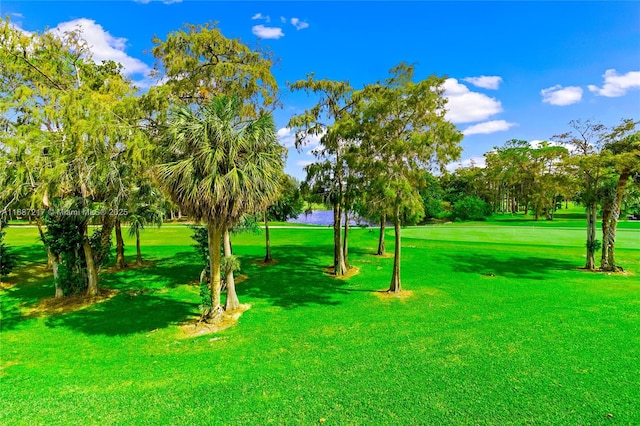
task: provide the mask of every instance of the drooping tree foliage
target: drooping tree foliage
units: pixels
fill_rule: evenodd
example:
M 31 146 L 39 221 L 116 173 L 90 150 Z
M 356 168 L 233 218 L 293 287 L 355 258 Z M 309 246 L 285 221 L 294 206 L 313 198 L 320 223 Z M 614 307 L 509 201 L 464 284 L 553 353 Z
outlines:
M 121 66 L 109 60 L 99 65 L 92 60 L 88 47 L 77 30 L 63 34 L 51 32 L 27 34 L 13 28 L 6 19 L 0 29 L 0 42 L 2 54 L 0 58 L 0 113 L 5 120 L 1 143 L 9 170 L 5 174 L 8 178 L 2 195 L 8 205 L 27 200 L 30 207 L 37 210 L 52 208 L 51 199 L 71 199 L 78 210 L 61 216 L 89 216 L 72 223 L 81 239 L 81 249 L 87 272 L 83 277 L 88 295 L 96 295 L 98 291 L 98 271 L 120 210 L 119 206 L 126 186 L 123 182 L 122 166 L 140 161 L 147 139 L 138 127 L 140 110 L 133 85 L 123 74 Z M 99 231 L 100 250 L 92 249 L 88 227 L 91 219 L 102 225 Z M 51 262 L 56 263 L 56 255 L 49 253 Z M 41 218 L 36 218 L 42 235 Z
M 423 216 L 423 204 L 418 188 L 425 187 L 424 172 L 435 165 L 443 169 L 446 164 L 459 158 L 461 150 L 459 144 L 463 135 L 445 118 L 446 108 L 446 99 L 443 95 L 443 78 L 432 76 L 414 83 L 414 67 L 403 63 L 390 70 L 390 76 L 383 82 L 367 86 L 358 94 L 358 121 L 355 129 L 359 146 L 360 168 L 366 176 L 376 183 L 385 205 L 389 210 L 394 224 L 395 240 L 393 272 L 389 292 L 401 292 L 400 262 L 401 258 L 401 221 L 404 216 Z
M 8 276 L 12 271 L 15 267 L 17 263 L 17 259 L 15 255 L 7 244 L 5 244 L 4 239 L 5 233 L 4 228 L 7 226 L 6 221 L 6 217 L 0 213 L 0 283 L 2 282 L 2 278 Z
M 292 117 L 289 122 L 289 127 L 296 129 L 295 144 L 298 149 L 306 145 L 311 138 L 319 138 L 320 145 L 312 151 L 317 161 L 306 167 L 307 177 L 307 184 L 311 192 L 333 208 L 334 252 L 333 273 L 338 276 L 346 275 L 347 269 L 341 226 L 343 213 L 350 209 L 348 196 L 351 171 L 349 158 L 354 154 L 353 130 L 343 125 L 351 120 L 354 103 L 352 99 L 353 87 L 346 81 L 317 80 L 312 73 L 306 79 L 295 82 L 289 86 L 292 91 L 300 90 L 318 97 L 317 104 L 303 113 Z

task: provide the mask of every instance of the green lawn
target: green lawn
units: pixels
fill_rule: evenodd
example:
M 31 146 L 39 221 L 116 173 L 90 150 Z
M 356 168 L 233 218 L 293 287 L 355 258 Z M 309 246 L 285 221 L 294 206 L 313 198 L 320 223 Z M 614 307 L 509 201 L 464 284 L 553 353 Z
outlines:
M 114 298 L 82 310 L 49 316 L 27 316 L 28 308 L 54 293 L 48 274 L 40 266 L 46 259 L 35 228 L 8 227 L 7 240 L 23 261 L 12 280 L 18 283 L 2 292 L 1 379 L 0 424 L 148 424 L 152 425 L 267 424 L 348 424 L 570 424 L 640 425 L 640 227 L 637 223 L 621 224 L 617 254 L 628 275 L 593 274 L 577 269 L 584 264 L 584 222 L 568 216 L 552 222 L 497 216 L 492 222 L 449 224 L 404 229 L 403 247 L 403 285 L 414 294 L 408 299 L 383 299 L 375 291 L 388 287 L 393 259 L 372 256 L 377 240 L 377 230 L 353 229 L 349 259 L 361 272 L 348 280 L 336 280 L 321 273 L 332 261 L 332 232 L 329 228 L 272 230 L 273 257 L 279 262 L 266 268 L 251 262 L 263 257 L 263 235 L 239 235 L 233 244 L 249 279 L 237 285 L 240 301 L 252 305 L 236 326 L 214 335 L 188 338 L 177 325 L 197 315 L 197 287 L 190 285 L 199 275 L 198 259 L 191 247 L 190 231 L 182 226 L 146 230 L 142 236 L 143 253 L 154 266 L 101 275 L 102 286 L 120 291 Z M 128 254 L 134 258 L 135 243 L 127 239 Z M 387 249 L 392 250 L 392 229 L 388 232 Z

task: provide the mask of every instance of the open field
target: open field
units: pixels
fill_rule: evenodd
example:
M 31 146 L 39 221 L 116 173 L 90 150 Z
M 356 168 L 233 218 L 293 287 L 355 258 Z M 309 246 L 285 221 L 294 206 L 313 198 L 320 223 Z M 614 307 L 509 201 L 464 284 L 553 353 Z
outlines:
M 376 291 L 387 288 L 393 259 L 373 257 L 378 230 L 353 229 L 350 239 L 350 261 L 361 273 L 346 280 L 332 279 L 321 271 L 332 262 L 332 232 L 329 228 L 273 229 L 271 235 L 275 264 L 265 267 L 255 263 L 264 256 L 263 235 L 240 235 L 234 238 L 234 250 L 240 257 L 247 280 L 237 285 L 240 301 L 252 305 L 236 326 L 215 334 L 189 339 L 178 325 L 198 315 L 198 288 L 192 285 L 201 270 L 187 228 L 180 225 L 143 231 L 142 254 L 152 265 L 120 272 L 108 271 L 101 275 L 101 286 L 119 291 L 109 300 L 76 311 L 50 314 L 38 309 L 42 300 L 54 294 L 49 274 L 43 268 L 46 257 L 35 228 L 8 227 L 7 241 L 21 257 L 21 265 L 2 292 L 1 377 L 1 424 L 318 424 L 323 419 L 325 424 L 640 424 L 640 223 L 622 223 L 618 238 L 617 260 L 630 273 L 611 275 L 579 271 L 584 261 L 585 222 L 569 218 L 551 222 L 498 218 L 492 222 L 437 225 L 403 229 L 403 286 L 414 293 L 408 299 L 381 298 Z M 129 257 L 134 260 L 135 242 L 126 240 Z M 393 233 L 388 230 L 387 251 L 393 252 Z

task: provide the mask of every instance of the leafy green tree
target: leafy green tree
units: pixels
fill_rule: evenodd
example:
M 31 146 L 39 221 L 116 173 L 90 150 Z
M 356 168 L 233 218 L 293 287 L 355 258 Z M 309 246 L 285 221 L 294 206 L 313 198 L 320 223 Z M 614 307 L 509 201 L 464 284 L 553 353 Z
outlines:
M 572 157 L 567 160 L 567 164 L 580 179 L 581 186 L 580 201 L 586 206 L 587 220 L 586 259 L 585 270 L 596 270 L 595 253 L 601 244 L 596 237 L 596 227 L 598 208 L 598 196 L 599 188 L 603 180 L 612 173 L 608 165 L 608 155 L 602 155 L 604 126 L 589 120 L 572 120 L 569 124 L 572 130 L 562 134 L 554 136 L 554 139 L 566 145 L 573 146 L 574 150 Z
M 0 115 L 11 118 L 2 142 L 11 160 L 11 185 L 17 197 L 31 197 L 34 208 L 51 208 L 50 199 L 62 199 L 81 200 L 77 205 L 83 212 L 103 210 L 105 214 L 89 216 L 100 218 L 99 236 L 94 239 L 88 235 L 89 218 L 77 221 L 77 232 L 83 236 L 82 250 L 86 267 L 85 281 L 88 295 L 92 296 L 98 294 L 98 271 L 115 222 L 114 210 L 121 195 L 120 165 L 139 155 L 147 139 L 139 128 L 138 104 L 133 85 L 123 76 L 121 66 L 110 61 L 99 64 L 93 63 L 88 48 L 77 30 L 59 36 L 51 32 L 28 35 L 12 28 L 8 21 L 3 21 L 0 35 L 1 55 L 0 78 Z M 99 250 L 93 250 L 91 240 L 100 242 Z
M 157 75 L 163 78 L 164 84 L 154 89 L 148 99 L 153 109 L 161 109 L 167 94 L 173 100 L 177 99 L 187 104 L 204 104 L 217 95 L 233 95 L 242 100 L 241 116 L 256 117 L 277 104 L 278 85 L 271 71 L 274 61 L 270 53 L 250 48 L 240 40 L 225 37 L 215 24 L 197 25 L 186 24 L 182 29 L 170 32 L 164 40 L 154 36 L 152 52 L 157 61 L 155 68 Z
M 605 135 L 605 145 L 602 153 L 608 160 L 615 173 L 612 184 L 612 189 L 605 198 L 608 202 L 603 203 L 603 209 L 608 213 L 603 218 L 602 226 L 603 236 L 601 263 L 601 270 L 616 271 L 620 269 L 615 260 L 615 254 L 616 232 L 625 193 L 626 186 L 634 174 L 640 173 L 640 131 L 636 130 L 637 122 L 630 119 L 625 119 L 609 133 Z
M 244 120 L 240 117 L 242 104 L 237 98 L 218 96 L 200 108 L 178 107 L 171 113 L 162 148 L 168 161 L 159 166 L 158 175 L 160 182 L 173 199 L 192 219 L 205 221 L 207 225 L 210 263 L 210 276 L 212 307 L 210 316 L 221 312 L 220 284 L 221 260 L 220 250 L 223 234 L 228 241 L 228 228 L 238 221 L 244 213 L 261 211 L 277 197 L 278 183 L 282 172 L 284 151 L 278 143 L 273 120 L 267 113 L 254 120 Z M 226 309 L 233 309 L 239 305 L 232 277 L 227 276 L 227 298 Z
M 437 163 L 442 170 L 448 162 L 459 158 L 462 135 L 452 124 L 445 119 L 446 103 L 442 87 L 444 79 L 433 76 L 416 83 L 412 82 L 415 67 L 402 63 L 390 70 L 390 76 L 382 83 L 366 86 L 359 95 L 360 139 L 360 156 L 376 164 L 369 168 L 382 172 L 378 175 L 385 184 L 382 192 L 388 206 L 392 209 L 395 237 L 394 265 L 389 292 L 401 292 L 400 264 L 401 246 L 401 219 L 404 214 L 423 214 L 423 205 L 418 188 L 423 186 L 425 168 Z
M 425 186 L 419 190 L 422 199 L 424 215 L 424 219 L 430 219 L 439 218 L 444 212 L 443 205 L 442 207 L 444 192 L 442 188 L 441 188 L 439 180 L 430 173 L 426 172 L 425 175 Z
M 319 97 L 317 104 L 303 113 L 290 118 L 289 127 L 296 129 L 296 149 L 306 144 L 309 137 L 320 137 L 320 147 L 314 150 L 317 161 L 306 167 L 308 185 L 312 193 L 316 194 L 333 207 L 334 225 L 334 260 L 333 271 L 335 275 L 341 276 L 348 272 L 344 254 L 344 247 L 341 234 L 343 212 L 349 208 L 345 204 L 345 195 L 349 170 L 347 158 L 354 141 L 345 133 L 340 121 L 350 121 L 353 103 L 351 97 L 353 90 L 350 84 L 345 81 L 317 80 L 313 74 L 304 79 L 290 85 L 290 90 L 301 90 Z

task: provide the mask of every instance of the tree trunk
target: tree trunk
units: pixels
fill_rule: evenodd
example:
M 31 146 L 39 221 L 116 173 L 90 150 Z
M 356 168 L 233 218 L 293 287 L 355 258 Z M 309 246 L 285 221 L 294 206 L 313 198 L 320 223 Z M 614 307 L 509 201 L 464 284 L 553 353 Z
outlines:
M 45 248 L 47 255 L 47 267 L 52 269 L 54 267 L 55 257 L 48 247 L 45 244 Z M 42 224 L 41 218 L 38 216 L 36 216 L 35 220 L 41 240 L 44 245 L 44 239 L 45 237 L 43 229 Z M 56 297 L 58 297 L 57 294 L 57 289 L 56 292 Z
M 608 255 L 608 266 L 611 271 L 617 271 L 622 269 L 616 265 L 615 258 L 615 247 L 617 227 L 618 222 L 621 210 L 622 203 L 624 196 L 624 191 L 630 177 L 630 173 L 626 172 L 621 174 L 618 181 L 616 191 L 616 197 L 612 209 L 610 223 L 608 230 L 608 234 L 607 243 L 609 244 Z
M 343 276 L 346 271 L 346 266 L 344 260 L 343 249 L 341 239 L 341 209 L 337 202 L 334 206 L 334 275 L 339 276 Z
M 273 260 L 271 255 L 270 242 L 270 236 L 268 222 L 267 211 L 265 210 L 263 214 L 264 219 L 265 231 L 265 238 L 266 252 L 264 262 L 267 263 L 271 263 Z
M 103 219 L 102 227 L 100 231 L 101 239 L 100 238 L 101 247 L 106 247 L 110 245 L 111 240 L 111 236 L 115 223 L 115 216 L 111 215 L 106 215 Z M 94 260 L 98 271 L 102 264 L 102 254 L 98 254 Z
M 612 213 L 611 206 L 605 206 L 602 210 L 602 239 L 601 262 L 601 270 L 610 270 L 609 261 L 609 248 L 612 246 L 608 240 L 609 236 L 609 230 L 611 215 Z
M 225 308 L 226 311 L 231 311 L 237 309 L 240 305 L 235 288 L 234 273 L 231 268 L 226 274 L 225 283 L 226 281 L 226 289 L 227 294 Z M 224 232 L 224 254 L 227 259 L 232 256 L 230 237 L 228 227 L 225 227 Z
M 124 243 L 122 235 L 121 224 L 120 219 L 116 219 L 115 222 L 116 247 L 116 267 L 119 269 L 123 269 L 127 267 L 124 255 Z
M 221 256 L 220 249 L 221 231 L 218 225 L 210 221 L 208 224 L 208 239 L 210 262 L 210 278 L 211 288 L 212 312 L 219 312 L 221 309 L 221 283 L 220 274 Z
M 59 298 L 64 297 L 64 293 L 62 288 L 60 287 L 59 282 L 59 260 L 57 256 L 51 255 L 51 257 L 52 265 L 51 263 L 53 273 L 55 290 L 55 298 Z M 48 253 L 50 253 L 49 250 Z
M 388 292 L 400 293 L 401 289 L 400 265 L 401 257 L 401 234 L 399 208 L 397 205 L 394 215 L 395 246 L 394 249 L 394 261 L 392 278 Z
M 137 264 L 142 264 L 143 260 L 141 254 L 140 237 L 140 233 L 139 228 L 136 228 L 135 235 L 136 233 L 136 251 L 137 255 L 136 260 Z
M 382 214 L 381 217 L 380 224 L 379 237 L 377 253 L 376 254 L 381 256 L 386 254 L 385 253 L 385 232 L 386 218 L 386 214 Z
M 589 202 L 587 209 L 587 241 L 586 260 L 585 269 L 591 270 L 595 270 L 595 260 L 596 238 L 597 205 L 597 202 Z
M 88 225 L 84 225 L 83 249 L 85 258 L 87 274 L 87 296 L 94 296 L 98 295 L 98 273 L 92 250 L 89 242 L 88 231 Z
M 346 209 L 344 214 L 345 220 L 343 240 L 343 254 L 345 266 L 347 272 L 350 267 L 348 259 L 348 245 L 349 223 L 349 211 L 347 210 Z

